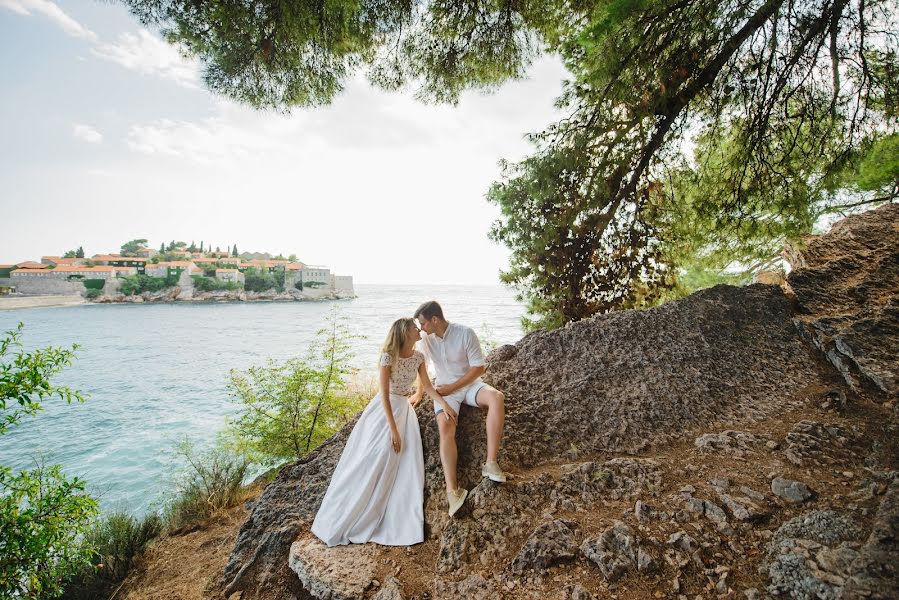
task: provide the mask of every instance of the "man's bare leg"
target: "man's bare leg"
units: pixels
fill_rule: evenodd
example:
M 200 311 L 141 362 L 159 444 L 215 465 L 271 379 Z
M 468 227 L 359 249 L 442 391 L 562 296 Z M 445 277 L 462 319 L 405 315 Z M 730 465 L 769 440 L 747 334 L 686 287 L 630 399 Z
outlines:
M 486 426 L 487 446 L 487 463 L 496 462 L 503 433 L 505 412 L 504 405 L 504 393 L 486 385 L 478 393 L 476 399 L 479 406 L 487 410 Z
M 436 415 L 440 438 L 440 454 L 447 490 L 448 492 L 457 490 L 457 459 L 456 424 L 441 412 Z

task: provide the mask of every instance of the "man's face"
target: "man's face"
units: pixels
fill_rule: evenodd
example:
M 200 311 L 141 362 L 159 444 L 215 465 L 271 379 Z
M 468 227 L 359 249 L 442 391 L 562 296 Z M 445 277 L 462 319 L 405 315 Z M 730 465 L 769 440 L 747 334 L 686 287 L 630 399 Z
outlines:
M 425 319 L 423 315 L 420 315 L 417 320 L 418 320 L 420 327 L 422 331 L 429 335 L 435 333 L 436 329 L 435 327 L 436 317 L 433 317 L 429 320 Z

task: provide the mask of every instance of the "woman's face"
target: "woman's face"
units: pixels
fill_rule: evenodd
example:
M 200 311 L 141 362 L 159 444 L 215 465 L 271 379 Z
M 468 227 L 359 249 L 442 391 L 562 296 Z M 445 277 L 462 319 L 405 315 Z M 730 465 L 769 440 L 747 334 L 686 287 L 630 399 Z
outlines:
M 420 330 L 418 326 L 413 322 L 406 328 L 406 338 L 405 340 L 406 344 L 417 342 L 420 338 Z

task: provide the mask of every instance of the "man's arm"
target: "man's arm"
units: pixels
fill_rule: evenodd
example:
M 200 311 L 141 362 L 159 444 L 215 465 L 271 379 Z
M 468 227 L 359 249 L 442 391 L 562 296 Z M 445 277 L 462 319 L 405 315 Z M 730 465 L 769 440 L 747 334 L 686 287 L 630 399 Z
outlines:
M 453 383 L 437 386 L 436 390 L 441 396 L 445 396 L 472 383 L 479 377 L 484 374 L 486 370 L 486 366 L 474 366 L 469 369 L 460 379 Z

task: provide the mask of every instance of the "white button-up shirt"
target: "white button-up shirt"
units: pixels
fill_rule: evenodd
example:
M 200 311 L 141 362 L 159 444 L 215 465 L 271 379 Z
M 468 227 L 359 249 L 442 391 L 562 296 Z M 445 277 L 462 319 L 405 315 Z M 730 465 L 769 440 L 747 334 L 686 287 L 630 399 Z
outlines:
M 435 372 L 437 385 L 454 383 L 464 376 L 471 368 L 485 365 L 485 358 L 476 333 L 469 327 L 450 322 L 442 338 L 433 333 L 429 335 L 422 332 L 422 337 L 419 343 L 419 348 L 432 364 Z

